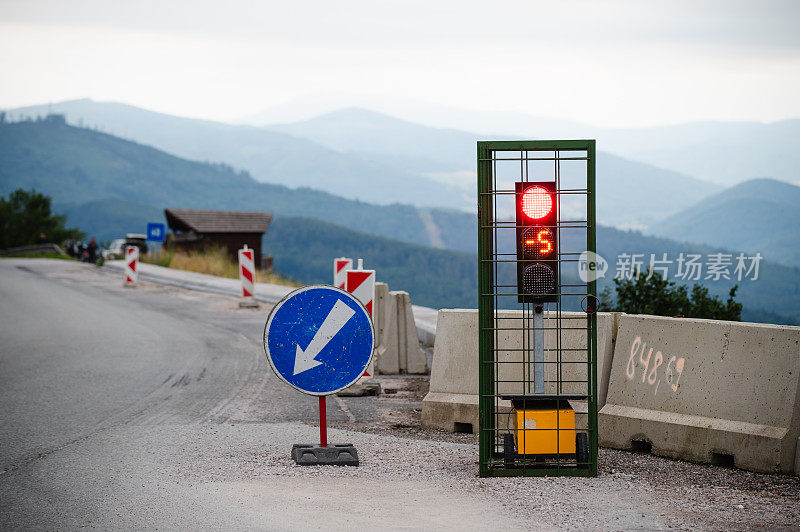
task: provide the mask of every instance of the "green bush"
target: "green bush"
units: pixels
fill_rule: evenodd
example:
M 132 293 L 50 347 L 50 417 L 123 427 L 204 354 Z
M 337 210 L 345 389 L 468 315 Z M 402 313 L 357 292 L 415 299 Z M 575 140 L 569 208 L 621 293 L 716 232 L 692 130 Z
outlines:
M 738 286 L 731 287 L 728 299 L 724 302 L 714 296 L 709 296 L 709 289 L 694 283 L 690 294 L 687 286 L 674 283 L 663 278 L 661 274 L 653 272 L 648 275 L 642 275 L 638 271 L 632 280 L 614 279 L 616 295 L 610 286 L 602 292 L 600 299 L 600 309 L 606 311 L 616 311 L 634 314 L 645 314 L 665 316 L 702 318 L 735 321 L 741 321 L 742 304 L 734 301 Z
M 51 198 L 39 193 L 34 190 L 28 191 L 17 189 L 6 198 L 0 198 L 0 248 L 9 248 L 37 243 L 40 235 L 44 234 L 45 242 L 60 243 L 69 238 L 78 240 L 85 238 L 85 234 L 77 229 L 64 227 L 66 216 L 51 213 Z

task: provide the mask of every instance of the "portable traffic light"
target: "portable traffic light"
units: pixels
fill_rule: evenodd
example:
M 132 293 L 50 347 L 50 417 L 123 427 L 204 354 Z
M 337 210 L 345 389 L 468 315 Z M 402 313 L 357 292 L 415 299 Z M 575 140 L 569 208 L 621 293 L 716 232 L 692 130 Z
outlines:
M 536 303 L 557 302 L 558 281 L 557 198 L 554 182 L 516 182 L 515 186 L 516 198 L 516 238 L 517 262 L 518 301 Z
M 481 371 L 479 382 L 479 473 L 481 477 L 535 476 L 597 476 L 598 418 L 597 362 L 598 358 L 598 317 L 594 307 L 597 286 L 592 277 L 561 275 L 563 261 L 579 263 L 579 252 L 596 253 L 595 179 L 596 175 L 596 144 L 594 140 L 478 141 L 477 148 L 478 252 L 478 360 Z M 561 312 L 564 303 L 583 298 L 587 312 Z M 567 171 L 570 183 L 566 189 L 562 179 Z M 577 400 L 583 407 L 573 408 Z

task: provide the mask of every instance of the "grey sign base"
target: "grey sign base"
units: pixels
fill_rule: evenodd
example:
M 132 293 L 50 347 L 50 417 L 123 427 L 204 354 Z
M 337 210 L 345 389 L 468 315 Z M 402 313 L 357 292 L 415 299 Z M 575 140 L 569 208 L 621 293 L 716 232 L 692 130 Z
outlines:
M 359 464 L 357 453 L 352 444 L 336 444 L 325 447 L 321 447 L 317 445 L 305 444 L 293 444 L 291 452 L 291 458 L 299 465 L 327 465 L 350 466 L 358 466 Z

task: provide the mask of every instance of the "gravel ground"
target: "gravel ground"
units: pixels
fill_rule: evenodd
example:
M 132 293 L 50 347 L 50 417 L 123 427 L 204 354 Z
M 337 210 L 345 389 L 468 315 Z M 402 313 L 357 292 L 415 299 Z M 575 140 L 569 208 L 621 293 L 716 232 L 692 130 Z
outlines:
M 434 479 L 450 478 L 449 486 L 458 485 L 470 492 L 496 499 L 512 514 L 521 516 L 534 527 L 610 529 L 675 529 L 742 530 L 754 528 L 800 530 L 800 478 L 795 476 L 759 473 L 668 459 L 646 454 L 607 449 L 599 450 L 599 478 L 500 478 L 482 479 L 477 477 L 477 435 L 423 429 L 420 425 L 421 399 L 427 391 L 428 377 L 412 376 L 381 377 L 382 388 L 394 391 L 388 397 L 407 400 L 414 408 L 385 411 L 383 423 L 340 423 L 338 428 L 391 437 L 392 441 L 419 440 L 399 446 L 404 456 L 392 455 L 391 444 L 379 445 L 380 461 L 364 463 L 359 472 L 327 471 L 325 475 L 346 475 Z M 267 467 L 277 468 L 281 475 L 307 475 L 312 473 L 274 456 L 265 458 Z M 388 400 L 386 395 L 371 400 L 380 401 Z
M 800 479 L 796 476 L 756 473 L 742 470 L 678 461 L 641 454 L 601 448 L 600 457 L 600 479 L 610 477 L 627 483 L 643 492 L 668 515 L 674 513 L 679 520 L 675 525 L 684 528 L 699 528 L 717 530 L 741 530 L 755 528 L 778 529 L 800 529 Z
M 477 478 L 477 444 L 418 439 L 379 434 L 331 430 L 331 443 L 354 443 L 362 464 L 358 467 L 305 467 L 295 465 L 287 452 L 291 442 L 314 441 L 316 428 L 292 423 L 269 427 L 282 435 L 278 444 L 272 440 L 229 455 L 228 467 L 219 469 L 212 474 L 213 481 L 231 482 L 289 478 L 323 482 L 334 479 L 344 487 L 380 482 L 387 486 L 429 486 L 440 494 L 444 506 L 448 498 L 465 497 L 482 503 L 500 505 L 499 515 L 514 517 L 507 525 L 512 528 L 603 529 L 664 529 L 743 530 L 757 527 L 771 529 L 800 529 L 800 482 L 796 477 L 762 474 L 669 460 L 642 454 L 602 449 L 600 455 L 600 473 L 598 478 Z M 220 463 L 220 459 L 198 449 L 189 467 L 181 467 L 181 474 L 209 479 L 204 463 Z M 233 436 L 241 426 L 230 425 L 219 429 L 219 435 L 235 441 L 243 435 Z M 487 525 L 479 516 L 478 521 L 463 523 L 464 527 Z

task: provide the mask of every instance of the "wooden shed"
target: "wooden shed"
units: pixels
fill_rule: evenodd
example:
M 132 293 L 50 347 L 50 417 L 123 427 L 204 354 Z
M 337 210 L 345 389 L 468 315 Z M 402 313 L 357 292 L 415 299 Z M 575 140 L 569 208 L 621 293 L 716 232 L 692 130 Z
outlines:
M 172 233 L 167 236 L 167 245 L 188 251 L 216 245 L 227 249 L 234 262 L 238 260 L 237 251 L 245 245 L 255 250 L 256 263 L 262 267 L 268 267 L 269 260 L 262 259 L 262 236 L 267 231 L 273 214 L 262 212 L 224 211 L 191 209 L 165 209 L 165 216 Z

